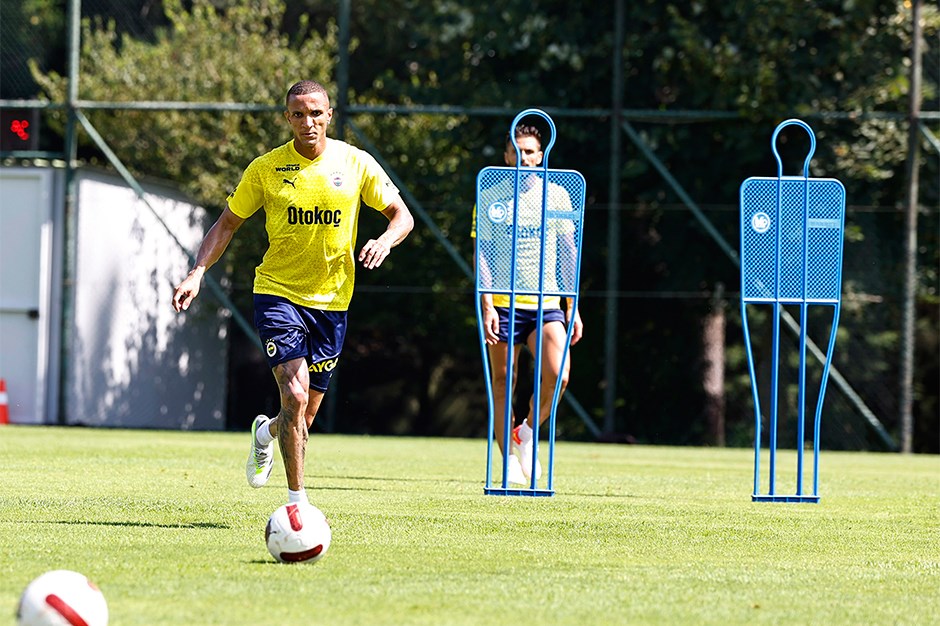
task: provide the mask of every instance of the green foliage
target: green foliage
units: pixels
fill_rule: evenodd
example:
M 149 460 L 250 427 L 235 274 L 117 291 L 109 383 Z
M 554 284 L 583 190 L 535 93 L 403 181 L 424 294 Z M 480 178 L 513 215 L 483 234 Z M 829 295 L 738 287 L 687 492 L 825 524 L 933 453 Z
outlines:
M 30 58 L 37 57 L 52 58 L 65 57 L 65 38 L 61 36 L 64 32 L 65 18 L 64 3 L 60 0 L 22 0 L 16 3 L 4 3 L 0 9 L 0 80 L 0 98 L 28 98 L 34 95 L 36 87 L 27 67 Z
M 162 111 L 136 110 L 88 112 L 88 118 L 126 167 L 138 175 L 171 180 L 205 207 L 218 211 L 252 159 L 291 138 L 288 125 L 279 114 L 287 88 L 299 79 L 310 78 L 329 84 L 334 62 L 335 29 L 328 24 L 322 33 L 311 30 L 307 18 L 299 19 L 292 37 L 278 32 L 285 11 L 284 2 L 235 0 L 220 2 L 197 0 L 187 9 L 180 0 L 163 2 L 169 26 L 156 29 L 152 38 L 136 38 L 119 32 L 115 21 L 99 18 L 83 21 L 80 98 L 115 102 L 156 101 L 199 103 L 246 103 L 272 108 L 262 114 L 240 111 Z M 246 309 L 250 304 L 251 268 L 259 262 L 267 243 L 261 219 L 248 222 L 231 245 L 226 263 L 237 270 L 235 286 L 242 288 L 238 300 Z M 46 75 L 36 70 L 36 79 L 51 101 L 64 101 L 68 78 L 53 71 Z
M 180 0 L 167 0 L 164 4 L 170 26 L 156 30 L 152 41 L 119 34 L 114 20 L 83 21 L 80 99 L 120 102 L 157 101 L 200 103 L 249 103 L 278 109 L 290 84 L 306 76 L 328 82 L 332 73 L 335 44 L 332 27 L 323 34 L 311 31 L 303 19 L 294 38 L 277 32 L 285 10 L 282 1 L 259 2 L 235 1 L 222 3 L 196 0 L 187 11 Z M 198 111 L 126 111 L 91 113 L 88 117 L 125 164 L 138 173 L 178 181 L 195 199 L 209 206 L 220 207 L 250 159 L 290 138 L 286 123 L 276 114 L 261 116 L 244 112 Z M 66 98 L 66 77 L 54 72 L 42 74 L 37 71 L 37 79 L 49 99 L 60 102 Z

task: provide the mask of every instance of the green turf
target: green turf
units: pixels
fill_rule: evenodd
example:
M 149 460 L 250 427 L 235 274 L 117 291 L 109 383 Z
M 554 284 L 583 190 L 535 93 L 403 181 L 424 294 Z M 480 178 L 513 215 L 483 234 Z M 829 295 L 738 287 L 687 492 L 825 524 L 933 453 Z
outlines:
M 751 451 L 559 443 L 556 450 L 556 494 L 553 499 L 483 496 L 485 441 L 312 435 L 307 462 L 310 499 L 330 518 L 334 540 L 327 556 L 316 565 L 280 565 L 269 558 L 262 540 L 267 515 L 287 498 L 280 458 L 268 488 L 250 490 L 243 476 L 246 434 L 0 426 L 0 624 L 12 617 L 19 593 L 34 576 L 57 567 L 82 571 L 99 584 L 109 601 L 112 625 L 405 624 L 844 624 L 940 624 L 940 461 L 938 457 L 822 452 L 820 504 L 751 503 L 752 460 Z

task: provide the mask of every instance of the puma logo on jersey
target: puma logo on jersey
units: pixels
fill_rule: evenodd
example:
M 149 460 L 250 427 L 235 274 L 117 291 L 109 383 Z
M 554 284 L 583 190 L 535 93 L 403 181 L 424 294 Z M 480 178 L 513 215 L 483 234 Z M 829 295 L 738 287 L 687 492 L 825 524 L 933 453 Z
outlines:
M 293 180 L 289 180 L 285 178 L 283 179 L 283 183 L 288 184 L 293 188 L 296 189 L 295 183 L 295 179 Z
M 338 209 L 334 210 L 329 209 L 323 210 L 316 206 L 312 210 L 308 210 L 301 208 L 292 206 L 288 206 L 287 210 L 288 218 L 288 223 L 292 225 L 331 225 L 338 228 L 340 226 L 342 210 Z

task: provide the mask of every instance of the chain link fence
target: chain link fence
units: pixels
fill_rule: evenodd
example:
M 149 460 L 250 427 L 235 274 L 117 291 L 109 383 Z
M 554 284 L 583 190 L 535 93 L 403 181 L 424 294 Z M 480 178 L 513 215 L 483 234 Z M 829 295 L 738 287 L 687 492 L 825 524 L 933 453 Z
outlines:
M 621 286 L 615 293 L 606 287 L 610 208 L 605 202 L 607 163 L 568 162 L 565 153 L 584 154 L 587 142 L 595 142 L 598 156 L 609 150 L 610 126 L 603 113 L 567 112 L 558 117 L 561 137 L 551 166 L 584 170 L 589 196 L 584 225 L 581 308 L 586 338 L 573 350 L 570 393 L 591 420 L 602 421 L 604 386 L 616 384 L 617 416 L 611 440 L 698 445 L 716 440 L 702 381 L 708 347 L 703 344 L 702 321 L 719 310 L 725 322 L 724 358 L 723 441 L 736 446 L 750 445 L 754 427 L 740 319 L 737 269 L 686 205 L 680 203 L 640 153 L 625 141 L 622 173 L 627 188 L 620 206 Z M 438 188 L 436 144 L 422 145 L 406 106 L 398 113 L 357 112 L 353 106 L 346 114 L 378 143 L 385 132 L 417 133 L 408 153 L 385 154 L 394 170 L 405 172 L 405 182 L 443 238 L 435 238 L 424 223 L 406 245 L 422 250 L 384 273 L 359 276 L 346 350 L 318 424 L 323 430 L 391 434 L 484 435 L 486 409 L 472 298 L 473 282 L 449 256 L 448 246 L 469 264 L 473 256 L 470 229 L 474 173 L 494 163 L 510 117 L 501 111 L 428 114 L 436 131 L 467 147 L 449 167 L 452 177 L 469 183 Z M 878 207 L 853 204 L 853 181 L 843 180 L 847 190 L 844 302 L 834 364 L 872 413 L 896 436 L 897 430 L 905 214 L 896 201 Z M 738 212 L 735 191 L 748 174 L 775 175 L 769 150 L 764 164 L 737 163 L 730 143 L 715 145 L 715 137 L 755 133 L 769 136 L 771 128 L 755 128 L 743 119 L 680 125 L 652 124 L 659 145 L 683 144 L 697 149 L 686 154 L 671 153 L 683 172 L 689 159 L 727 160 L 725 181 L 680 180 L 718 234 L 736 249 Z M 65 72 L 68 53 L 66 19 L 58 3 L 4 1 L 0 10 L 0 100 L 31 100 L 41 93 L 28 62 L 43 72 Z M 938 428 L 938 259 L 940 220 L 937 206 L 926 206 L 919 223 L 921 281 L 917 333 L 918 438 L 926 450 L 937 451 Z M 277 412 L 277 391 L 251 341 L 232 332 L 228 425 L 244 429 L 256 412 Z M 822 422 L 824 448 L 879 450 L 889 447 L 846 395 L 830 384 Z M 81 16 L 92 23 L 103 14 L 114 20 L 118 34 L 146 41 L 167 24 L 161 2 L 84 1 Z M 215 117 L 238 116 L 237 128 L 271 127 L 270 137 L 288 138 L 279 127 L 276 102 L 267 109 L 255 102 L 243 111 L 209 112 Z M 93 123 L 108 116 L 133 115 L 142 129 L 160 116 L 174 116 L 174 125 L 197 127 L 201 111 L 122 111 L 105 109 L 89 116 Z M 53 107 L 38 111 L 39 151 L 63 152 L 62 111 Z M 605 309 L 614 298 L 618 301 L 617 381 L 604 381 Z M 250 317 L 251 272 L 240 266 L 225 279 L 233 301 Z M 591 440 L 591 431 L 570 404 L 561 405 L 558 437 Z M 787 353 L 783 371 L 785 405 L 795 412 L 796 366 L 794 353 Z M 845 119 L 825 121 L 831 136 L 852 136 L 860 121 Z M 940 69 L 936 55 L 925 58 L 925 71 L 936 85 Z M 99 151 L 86 143 L 80 151 L 81 158 L 106 164 Z M 360 233 L 375 232 L 383 223 L 364 218 Z M 525 411 L 526 376 L 520 376 L 520 413 Z M 928 172 L 937 173 L 937 154 L 927 153 Z M 261 239 L 260 224 L 239 236 Z M 118 159 L 137 162 L 140 156 L 118 151 Z M 769 339 L 757 337 L 755 349 L 761 352 Z M 935 99 L 924 107 L 940 108 Z M 841 178 L 836 170 L 823 175 Z

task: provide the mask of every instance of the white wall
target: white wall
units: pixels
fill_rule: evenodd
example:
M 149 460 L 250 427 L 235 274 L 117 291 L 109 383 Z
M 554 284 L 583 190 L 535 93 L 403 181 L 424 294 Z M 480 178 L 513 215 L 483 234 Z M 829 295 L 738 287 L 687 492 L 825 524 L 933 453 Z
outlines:
M 172 290 L 191 265 L 180 244 L 194 252 L 210 223 L 207 213 L 167 186 L 144 185 L 153 213 L 119 177 L 88 170 L 77 172 L 76 257 L 74 284 L 65 303 L 60 277 L 63 251 L 64 171 L 45 168 L 0 168 L 0 375 L 7 384 L 12 423 L 64 423 L 100 426 L 186 429 L 222 429 L 225 425 L 228 317 L 206 288 L 187 313 L 179 316 L 171 310 Z
M 190 250 L 196 250 L 209 224 L 204 210 L 193 205 L 171 189 L 145 186 L 153 212 L 118 178 L 83 170 L 78 177 L 77 263 L 74 290 L 74 325 L 66 370 L 66 421 L 70 424 L 193 429 L 222 429 L 225 425 L 227 318 L 207 289 L 185 315 L 178 315 L 170 308 L 174 285 L 186 275 L 191 263 L 174 239 Z

